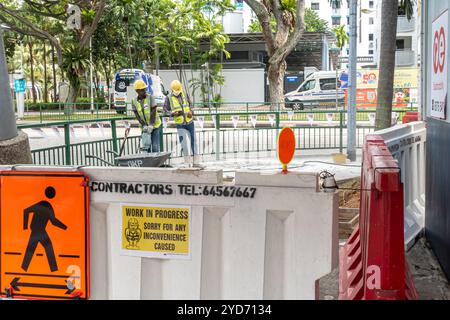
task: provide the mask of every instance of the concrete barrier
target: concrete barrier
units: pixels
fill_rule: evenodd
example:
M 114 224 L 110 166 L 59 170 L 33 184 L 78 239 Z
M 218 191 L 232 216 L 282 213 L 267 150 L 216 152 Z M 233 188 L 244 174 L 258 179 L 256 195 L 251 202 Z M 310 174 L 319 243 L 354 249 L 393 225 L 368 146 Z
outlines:
M 405 226 L 405 245 L 410 246 L 415 238 L 424 229 L 425 215 L 425 157 L 426 135 L 426 128 L 424 122 L 411 122 L 411 123 L 395 126 L 391 128 L 375 132 L 375 134 L 381 135 L 393 156 L 398 162 L 401 169 L 401 180 L 404 185 Z
M 223 181 L 223 170 L 186 170 L 146 168 L 85 167 L 77 169 L 86 173 L 90 179 L 90 259 L 91 299 L 314 299 L 318 297 L 318 280 L 338 266 L 338 197 L 336 193 L 324 193 L 319 189 L 318 175 L 309 173 L 265 174 L 254 172 L 236 172 L 234 182 Z M 189 256 L 162 259 L 124 255 L 122 246 L 122 208 L 124 204 L 142 205 L 185 206 L 190 208 L 189 241 Z M 205 193 L 210 187 L 218 190 L 227 187 L 239 189 L 234 197 Z M 67 167 L 20 167 L 15 170 L 67 170 Z M 145 184 L 147 192 L 130 192 Z

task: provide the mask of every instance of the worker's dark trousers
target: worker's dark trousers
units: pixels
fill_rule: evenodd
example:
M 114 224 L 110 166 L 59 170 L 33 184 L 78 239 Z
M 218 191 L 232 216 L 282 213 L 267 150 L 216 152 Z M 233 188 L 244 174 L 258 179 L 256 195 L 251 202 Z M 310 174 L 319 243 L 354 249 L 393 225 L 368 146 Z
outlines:
M 45 250 L 49 265 L 52 272 L 57 271 L 58 269 L 53 248 L 52 243 L 46 231 L 43 232 L 39 230 L 40 231 L 32 231 L 22 264 L 22 269 L 27 271 L 32 259 L 37 246 L 40 241 Z
M 141 143 L 144 151 L 149 153 L 156 152 L 160 152 L 160 143 L 161 127 L 157 128 L 152 130 L 152 131 L 149 138 L 148 135 L 150 134 L 143 132 L 141 138 L 142 142 Z M 151 143 L 149 143 L 149 140 L 151 140 Z

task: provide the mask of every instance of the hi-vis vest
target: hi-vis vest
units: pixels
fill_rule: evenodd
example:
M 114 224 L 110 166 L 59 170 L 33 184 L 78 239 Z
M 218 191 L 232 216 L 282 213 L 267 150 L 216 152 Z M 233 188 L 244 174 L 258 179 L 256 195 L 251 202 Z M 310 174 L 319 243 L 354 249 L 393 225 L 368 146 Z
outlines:
M 182 111 L 184 114 L 180 116 L 175 116 L 174 119 L 175 124 L 183 124 L 184 122 L 189 123 L 193 121 L 193 117 L 188 119 L 187 114 L 190 110 L 190 109 L 188 101 L 183 93 L 180 94 L 182 94 L 183 102 L 183 106 L 181 106 L 179 101 L 177 97 L 170 93 L 168 97 L 170 105 L 171 111 L 171 112 L 175 112 Z
M 151 114 L 150 112 L 151 108 L 151 100 L 150 96 L 147 96 L 143 104 L 150 106 L 147 108 L 143 109 L 137 98 L 133 99 L 132 102 L 132 107 L 137 119 L 141 125 L 142 126 L 147 126 L 151 124 L 150 122 Z M 158 111 L 156 110 L 155 120 L 153 126 L 155 129 L 160 127 L 162 122 L 160 117 Z

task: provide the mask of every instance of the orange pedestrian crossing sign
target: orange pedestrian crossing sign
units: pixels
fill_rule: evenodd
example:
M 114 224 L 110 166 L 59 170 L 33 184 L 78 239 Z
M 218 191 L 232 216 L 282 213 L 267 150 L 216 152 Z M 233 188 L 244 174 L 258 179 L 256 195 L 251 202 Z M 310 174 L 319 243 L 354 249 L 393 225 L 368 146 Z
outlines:
M 89 299 L 89 198 L 88 177 L 78 172 L 36 172 L 0 171 L 0 295 L 3 297 L 33 299 Z

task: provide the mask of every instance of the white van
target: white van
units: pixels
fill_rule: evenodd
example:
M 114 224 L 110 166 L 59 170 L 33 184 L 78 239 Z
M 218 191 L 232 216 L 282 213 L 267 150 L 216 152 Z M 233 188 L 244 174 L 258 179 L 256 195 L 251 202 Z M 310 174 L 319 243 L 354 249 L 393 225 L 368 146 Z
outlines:
M 337 95 L 338 99 L 338 105 L 344 105 L 345 93 L 340 87 L 339 77 L 337 80 L 335 71 L 318 71 L 320 72 L 315 72 L 308 76 L 302 84 L 295 90 L 286 94 L 285 95 L 286 108 L 291 108 L 295 110 L 302 110 L 306 107 L 311 107 L 309 108 L 318 107 L 335 106 L 336 102 L 336 81 L 338 85 Z
M 146 73 L 142 70 L 138 69 L 122 69 L 116 73 L 113 82 L 114 94 L 113 99 L 114 103 L 114 107 L 118 113 L 124 113 L 131 110 L 131 102 L 137 95 L 134 89 L 134 82 L 139 79 L 144 81 L 148 85 L 147 92 L 155 97 L 156 102 L 159 107 L 163 107 L 165 100 L 165 95 L 166 93 L 161 78 L 155 75 Z

